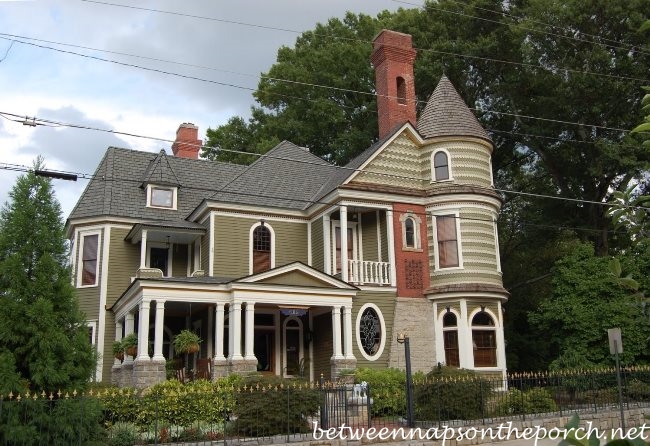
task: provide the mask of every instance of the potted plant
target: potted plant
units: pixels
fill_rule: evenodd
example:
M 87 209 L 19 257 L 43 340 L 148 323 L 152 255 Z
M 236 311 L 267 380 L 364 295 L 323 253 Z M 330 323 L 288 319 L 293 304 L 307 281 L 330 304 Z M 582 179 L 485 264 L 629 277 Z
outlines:
M 136 333 L 131 333 L 123 338 L 121 342 L 123 348 L 129 356 L 135 357 L 137 354 L 138 339 Z
M 173 342 L 175 352 L 187 354 L 199 352 L 199 345 L 201 341 L 198 335 L 193 332 L 189 330 L 185 329 L 175 336 Z
M 123 341 L 115 341 L 113 345 L 113 349 L 114 357 L 122 362 L 124 358 L 124 348 L 122 342 Z

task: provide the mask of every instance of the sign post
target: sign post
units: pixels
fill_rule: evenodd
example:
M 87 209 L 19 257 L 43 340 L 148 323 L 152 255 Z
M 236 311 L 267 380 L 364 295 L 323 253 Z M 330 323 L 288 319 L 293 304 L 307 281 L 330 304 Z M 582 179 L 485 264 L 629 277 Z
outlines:
M 622 342 L 621 328 L 612 328 L 608 330 L 608 336 L 610 351 L 615 357 L 616 365 L 616 372 L 619 397 L 619 402 L 621 421 L 621 427 L 623 432 L 625 432 L 625 427 L 623 403 L 622 383 L 620 369 L 619 353 L 623 353 Z

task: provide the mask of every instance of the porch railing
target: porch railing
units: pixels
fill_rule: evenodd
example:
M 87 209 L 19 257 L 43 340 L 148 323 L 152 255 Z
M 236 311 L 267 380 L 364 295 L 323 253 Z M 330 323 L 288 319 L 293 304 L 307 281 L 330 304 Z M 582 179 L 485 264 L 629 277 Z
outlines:
M 348 260 L 349 274 L 349 282 L 358 285 L 379 285 L 381 286 L 390 285 L 390 263 L 388 262 L 369 261 L 359 260 Z

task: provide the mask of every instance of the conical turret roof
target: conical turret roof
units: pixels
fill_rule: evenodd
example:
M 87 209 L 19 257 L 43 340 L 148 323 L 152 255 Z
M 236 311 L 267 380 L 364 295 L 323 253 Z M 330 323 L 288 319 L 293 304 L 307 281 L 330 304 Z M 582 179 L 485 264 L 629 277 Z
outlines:
M 443 136 L 468 136 L 482 138 L 491 142 L 490 138 L 477 119 L 467 106 L 447 77 L 443 75 L 427 103 L 417 122 L 417 130 L 424 139 Z

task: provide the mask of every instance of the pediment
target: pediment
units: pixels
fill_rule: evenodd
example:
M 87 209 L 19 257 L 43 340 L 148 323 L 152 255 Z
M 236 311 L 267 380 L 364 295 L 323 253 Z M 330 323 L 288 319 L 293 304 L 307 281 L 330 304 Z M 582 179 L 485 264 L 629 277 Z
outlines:
M 300 262 L 294 262 L 294 263 L 256 274 L 235 281 L 241 283 L 280 285 L 302 287 L 313 287 L 351 290 L 356 288 L 332 276 L 326 274 Z

